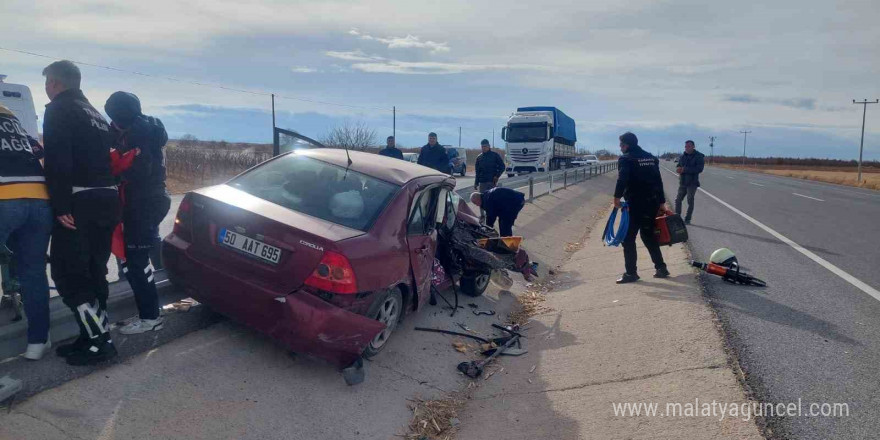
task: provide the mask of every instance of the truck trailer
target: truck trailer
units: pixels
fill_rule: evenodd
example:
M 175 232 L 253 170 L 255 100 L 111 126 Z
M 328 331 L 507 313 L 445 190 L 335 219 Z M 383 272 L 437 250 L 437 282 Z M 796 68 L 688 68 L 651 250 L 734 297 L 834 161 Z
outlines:
M 506 170 L 509 177 L 525 173 L 551 171 L 572 166 L 571 162 L 576 156 L 576 132 L 575 121 L 556 107 L 535 106 L 518 108 L 509 118 L 506 126 L 502 128 L 502 138 L 505 142 L 508 161 Z

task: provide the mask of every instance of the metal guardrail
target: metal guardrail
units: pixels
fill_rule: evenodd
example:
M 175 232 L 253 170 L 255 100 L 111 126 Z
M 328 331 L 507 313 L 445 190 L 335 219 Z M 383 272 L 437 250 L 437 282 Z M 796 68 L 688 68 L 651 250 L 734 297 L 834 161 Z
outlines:
M 531 201 L 541 196 L 551 194 L 555 189 L 560 189 L 559 182 L 561 180 L 561 188 L 565 188 L 571 185 L 575 185 L 600 175 L 617 169 L 617 161 L 611 161 L 593 165 L 531 175 L 518 176 L 498 181 L 497 186 L 515 189 L 528 188 L 527 201 Z M 548 183 L 546 192 L 541 192 L 536 194 L 535 189 L 536 184 L 542 184 Z M 474 190 L 472 186 L 457 191 L 459 195 L 463 197 Z

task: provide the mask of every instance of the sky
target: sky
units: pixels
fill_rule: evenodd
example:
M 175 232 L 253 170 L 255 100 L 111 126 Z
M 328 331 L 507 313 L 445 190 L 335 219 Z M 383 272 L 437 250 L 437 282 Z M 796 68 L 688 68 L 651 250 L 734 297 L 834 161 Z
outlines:
M 248 2 L 217 0 L 126 2 L 98 0 L 3 0 L 0 15 L 6 18 L 0 47 L 44 55 L 48 58 L 0 49 L 0 74 L 9 75 L 6 81 L 30 86 L 41 118 L 46 101 L 40 70 L 55 58 L 82 62 L 83 90 L 99 110 L 110 93 L 121 89 L 139 95 L 146 113 L 162 118 L 172 138 L 191 133 L 200 139 L 269 143 L 273 134 L 269 93 L 276 93 L 276 125 L 318 138 L 345 122 L 365 122 L 376 130 L 380 142 L 392 132 L 392 106 L 397 108 L 396 129 L 399 145 L 422 146 L 430 130 L 438 133 L 441 143 L 457 145 L 460 126 L 462 146 L 475 147 L 495 131 L 495 145 L 503 148 L 499 130 L 516 106 L 557 106 L 576 120 L 580 148 L 616 150 L 618 134 L 632 130 L 650 152 L 676 151 L 690 138 L 708 154 L 708 136 L 716 136 L 715 154 L 742 155 L 744 130 L 749 130 L 746 155 L 857 159 L 863 108 L 851 101 L 880 98 L 880 28 L 876 25 L 880 4 L 876 1 L 836 1 L 800 0 L 713 2 L 684 0 L 500 1 L 273 0 Z M 880 105 L 868 106 L 864 158 L 880 161 Z

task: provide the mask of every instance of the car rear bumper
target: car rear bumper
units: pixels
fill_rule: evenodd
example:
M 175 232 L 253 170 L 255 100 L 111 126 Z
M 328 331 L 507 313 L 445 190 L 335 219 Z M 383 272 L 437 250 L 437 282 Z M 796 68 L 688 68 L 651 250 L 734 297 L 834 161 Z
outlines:
M 312 294 L 299 290 L 287 294 L 271 291 L 191 258 L 187 251 L 189 244 L 172 234 L 163 241 L 163 259 L 169 278 L 174 285 L 215 311 L 268 335 L 296 353 L 312 355 L 326 360 L 339 367 L 351 365 L 362 353 L 367 344 L 386 327 L 382 323 L 348 311 L 331 304 Z

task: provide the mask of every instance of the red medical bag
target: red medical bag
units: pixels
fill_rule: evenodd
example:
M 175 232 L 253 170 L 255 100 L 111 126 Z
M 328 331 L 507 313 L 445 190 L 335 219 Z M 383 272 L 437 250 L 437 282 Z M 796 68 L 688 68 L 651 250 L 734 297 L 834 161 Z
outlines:
M 688 239 L 688 233 L 684 222 L 680 215 L 675 214 L 658 217 L 655 220 L 655 235 L 660 245 L 669 245 L 686 242 Z

